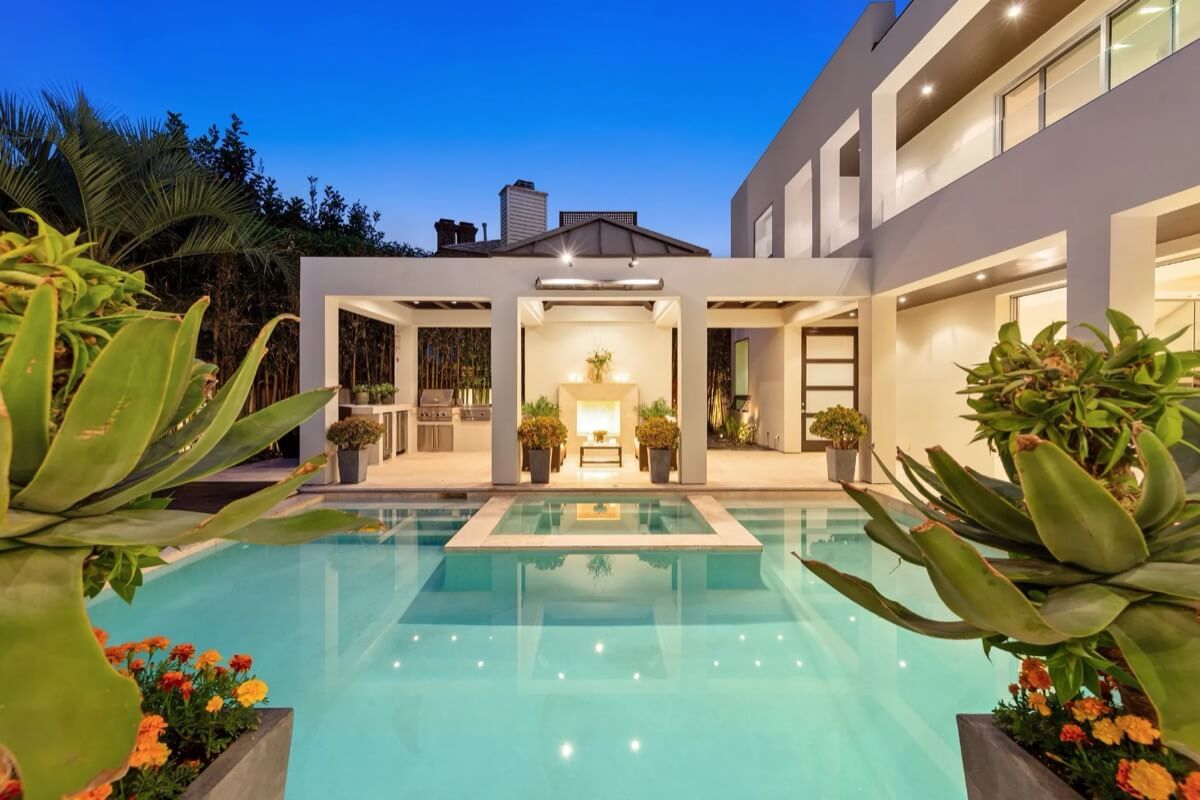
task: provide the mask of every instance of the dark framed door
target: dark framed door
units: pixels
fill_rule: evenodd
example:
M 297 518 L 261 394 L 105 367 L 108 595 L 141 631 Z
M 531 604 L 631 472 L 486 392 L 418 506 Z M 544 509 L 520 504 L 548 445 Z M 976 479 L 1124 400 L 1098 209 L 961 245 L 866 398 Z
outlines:
M 841 405 L 857 409 L 859 400 L 858 367 L 858 329 L 853 327 L 802 328 L 802 401 L 803 429 L 802 450 L 808 452 L 822 451 L 828 446 L 828 441 L 812 436 L 809 429 L 817 412 L 836 405 Z

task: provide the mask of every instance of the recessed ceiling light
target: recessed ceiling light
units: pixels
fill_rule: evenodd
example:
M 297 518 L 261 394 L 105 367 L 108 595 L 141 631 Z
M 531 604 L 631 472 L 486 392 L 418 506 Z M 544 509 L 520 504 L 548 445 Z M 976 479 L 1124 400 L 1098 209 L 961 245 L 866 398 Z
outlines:
M 979 273 L 974 277 L 978 281 L 982 281 L 986 280 L 987 276 L 985 273 Z
M 1006 10 L 1006 15 L 1010 18 L 1015 18 L 1020 16 L 1023 11 L 1023 6 L 1019 3 L 1014 3 Z
M 907 303 L 908 299 L 907 296 L 900 296 L 898 299 L 898 303 L 903 304 Z
M 930 84 L 926 84 L 922 87 L 921 92 L 923 96 L 929 96 L 934 92 L 934 87 Z

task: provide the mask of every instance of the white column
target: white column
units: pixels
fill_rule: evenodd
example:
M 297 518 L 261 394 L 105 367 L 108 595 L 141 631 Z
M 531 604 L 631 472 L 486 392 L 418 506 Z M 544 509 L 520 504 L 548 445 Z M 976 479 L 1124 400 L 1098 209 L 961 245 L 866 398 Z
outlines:
M 514 297 L 492 298 L 491 319 L 492 435 L 492 483 L 499 485 L 517 485 L 520 481 L 519 449 L 517 439 L 520 398 L 519 394 L 520 334 L 518 299 Z
M 1105 313 L 1110 306 L 1126 314 L 1151 335 L 1155 327 L 1155 264 L 1157 237 L 1157 216 L 1118 215 L 1090 224 L 1082 223 L 1067 230 L 1067 310 L 1072 335 L 1086 340 L 1091 335 L 1077 325 L 1089 322 L 1104 331 L 1109 329 Z
M 335 298 L 301 291 L 301 308 L 299 368 L 300 391 L 338 385 L 338 306 Z M 336 473 L 335 450 L 328 445 L 325 436 L 327 429 L 338 417 L 336 396 L 323 409 L 300 426 L 300 459 L 304 460 L 323 451 L 330 455 L 325 471 L 318 471 L 309 482 L 322 485 L 334 482 Z
M 704 484 L 707 480 L 707 307 L 706 297 L 680 297 L 680 315 L 678 341 L 678 380 L 679 422 L 681 429 L 679 479 L 682 484 Z
M 804 420 L 803 413 L 803 395 L 802 380 L 803 370 L 802 347 L 802 326 L 784 326 L 780 331 L 783 338 L 783 397 L 784 401 L 782 438 L 780 448 L 784 453 L 802 453 Z
M 897 441 L 896 421 L 897 415 L 897 384 L 896 355 L 897 313 L 896 298 L 887 294 L 861 299 L 858 305 L 859 333 L 859 409 L 866 415 L 870 428 L 868 439 L 861 443 L 859 463 L 860 481 L 877 483 L 886 482 L 886 478 L 878 468 L 872 457 L 872 448 L 889 466 L 894 463 Z
M 870 217 L 873 226 L 877 226 L 896 213 L 897 181 L 897 157 L 896 94 L 889 92 L 872 94 L 869 124 L 863 128 L 869 131 L 869 145 L 864 141 L 863 156 L 869 156 L 870 164 L 862 166 L 863 175 L 869 174 L 871 186 L 871 206 Z

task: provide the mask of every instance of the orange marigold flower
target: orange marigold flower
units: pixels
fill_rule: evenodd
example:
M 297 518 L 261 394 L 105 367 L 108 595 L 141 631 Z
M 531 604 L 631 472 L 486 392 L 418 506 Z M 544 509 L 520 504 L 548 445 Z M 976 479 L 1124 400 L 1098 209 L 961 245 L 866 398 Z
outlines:
M 159 767 L 166 763 L 171 751 L 165 743 L 156 741 L 143 746 L 137 746 L 130 758 L 129 766 L 135 768 Z
M 134 672 L 140 671 L 145 668 L 145 660 L 140 658 L 136 658 L 131 661 L 129 665 L 129 669 Z
M 238 702 L 244 707 L 249 707 L 261 701 L 266 697 L 268 690 L 268 685 L 260 679 L 252 679 L 244 682 L 235 688 L 235 696 Z
M 167 726 L 165 719 L 160 715 L 154 714 L 144 716 L 139 724 L 138 737 L 149 737 L 156 738 Z
M 180 692 L 185 702 L 189 700 L 194 690 L 194 686 L 192 680 L 185 680 L 180 685 Z
M 116 665 L 125 661 L 131 651 L 131 647 L 128 643 L 111 647 L 105 648 L 105 655 L 110 664 Z
M 1019 692 L 1020 688 L 1017 683 L 1011 683 L 1008 687 L 1010 693 L 1015 699 Z
M 158 685 L 160 689 L 168 692 L 183 685 L 186 680 L 182 672 L 176 671 L 167 671 L 159 678 Z
M 1112 711 L 1106 702 L 1096 697 L 1088 697 L 1073 702 L 1070 707 L 1075 720 L 1079 722 L 1092 721 L 1108 714 Z
M 70 796 L 69 800 L 107 800 L 112 794 L 112 784 L 104 784 L 104 785 L 81 793 L 75 794 Z
M 204 709 L 210 713 L 218 713 L 224 706 L 224 701 L 219 695 L 214 695 L 207 703 Z
M 1129 783 L 1129 775 L 1132 768 L 1132 762 L 1126 759 L 1121 759 L 1114 779 L 1117 787 L 1137 800 L 1144 800 L 1144 796 Z
M 1188 776 L 1186 780 L 1179 784 L 1179 792 L 1183 800 L 1200 800 L 1200 771 L 1193 771 Z
M 195 647 L 189 643 L 181 643 L 172 648 L 169 655 L 170 659 L 180 661 L 181 663 L 189 661 L 195 653 Z
M 1114 746 L 1120 743 L 1124 737 L 1124 732 L 1112 719 L 1104 718 L 1093 723 L 1092 728 L 1092 736 L 1096 739 L 1110 746 Z
M 108 638 L 108 634 L 104 629 L 93 627 L 92 632 L 102 648 L 106 645 Z
M 242 672 L 247 671 L 251 668 L 253 661 L 250 655 L 244 654 L 234 654 L 229 661 L 230 668 L 237 672 Z
M 1170 772 L 1162 765 L 1144 760 L 1136 760 L 1131 766 L 1127 774 L 1127 784 L 1148 800 L 1169 800 L 1175 789 L 1175 781 Z
M 166 650 L 170 645 L 170 640 L 163 636 L 152 636 L 142 641 L 150 650 Z
M 203 670 L 219 662 L 222 658 L 219 652 L 214 649 L 210 649 L 201 653 L 197 658 L 195 664 L 196 669 Z
M 1086 743 L 1088 738 L 1087 735 L 1081 727 L 1075 724 L 1069 723 L 1063 726 L 1060 732 L 1060 741 L 1070 743 Z
M 0 800 L 18 800 L 21 795 L 21 786 L 20 781 L 14 778 L 0 782 Z
M 1050 716 L 1052 712 L 1048 705 L 1047 699 L 1044 695 L 1037 692 L 1032 692 L 1027 699 L 1030 707 L 1038 711 L 1038 713 L 1044 717 Z
M 1025 658 L 1022 662 L 1019 677 L 1020 685 L 1027 689 L 1045 691 L 1052 688 L 1052 682 L 1048 671 L 1043 661 L 1033 658 Z
M 1116 718 L 1116 724 L 1131 741 L 1145 745 L 1151 745 L 1160 737 L 1160 732 L 1145 718 L 1135 715 L 1123 715 Z
M 145 641 L 137 642 L 129 644 L 131 652 L 140 652 L 149 653 L 151 648 L 149 644 Z

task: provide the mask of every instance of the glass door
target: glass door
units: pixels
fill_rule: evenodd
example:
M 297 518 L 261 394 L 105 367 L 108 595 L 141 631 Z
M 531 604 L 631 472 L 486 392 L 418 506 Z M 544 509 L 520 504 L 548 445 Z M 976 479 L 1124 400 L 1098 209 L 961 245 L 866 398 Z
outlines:
M 802 451 L 823 451 L 829 443 L 810 434 L 810 427 L 817 412 L 836 405 L 858 409 L 858 332 L 857 328 L 803 328 L 802 333 L 802 395 L 803 429 Z

